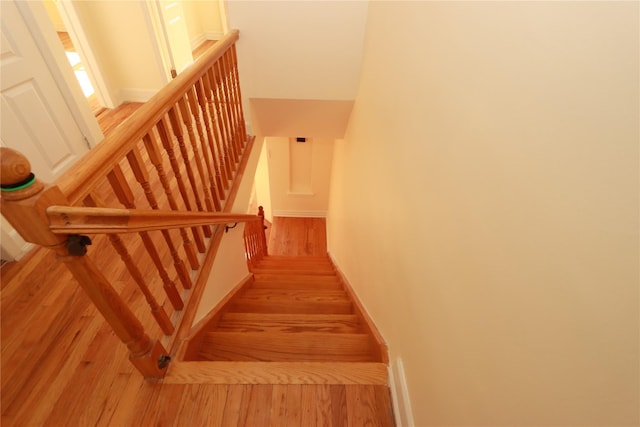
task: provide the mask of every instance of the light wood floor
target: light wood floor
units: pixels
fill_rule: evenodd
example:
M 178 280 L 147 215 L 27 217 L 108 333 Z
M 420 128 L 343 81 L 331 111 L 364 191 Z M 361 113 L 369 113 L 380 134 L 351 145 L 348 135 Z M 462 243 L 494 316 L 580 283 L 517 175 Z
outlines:
M 274 217 L 268 242 L 268 250 L 270 255 L 283 256 L 327 256 L 326 230 L 326 220 L 323 218 L 305 218 L 283 217 Z
M 144 381 L 128 360 L 127 351 L 62 264 L 48 250 L 38 249 L 19 262 L 11 263 L 0 270 L 0 307 L 1 341 L 0 346 L 1 426 L 92 426 L 96 425 L 129 426 L 163 425 L 192 426 L 332 425 L 336 426 L 393 425 L 388 387 L 372 385 L 242 385 L 172 384 Z M 95 239 L 89 254 L 100 269 L 106 271 L 115 288 L 128 303 L 151 336 L 160 335 L 143 296 L 132 287 L 130 277 L 116 257 L 104 235 Z M 308 220 L 276 219 L 272 231 L 273 251 L 282 254 L 316 255 L 327 251 L 323 223 Z M 128 249 L 133 255 L 143 250 L 137 239 Z M 118 117 L 103 124 L 111 129 L 120 122 Z

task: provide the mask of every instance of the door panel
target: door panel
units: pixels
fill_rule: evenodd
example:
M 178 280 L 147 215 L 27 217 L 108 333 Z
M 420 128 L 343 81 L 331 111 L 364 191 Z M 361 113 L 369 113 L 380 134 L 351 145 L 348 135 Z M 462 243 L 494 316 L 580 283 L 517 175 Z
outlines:
M 51 182 L 89 150 L 84 136 L 75 120 L 42 55 L 14 1 L 3 1 L 0 22 L 0 72 L 2 76 L 0 80 L 0 137 L 2 145 L 18 150 L 27 156 L 31 163 L 33 171 L 40 180 Z M 2 239 L 11 238 L 14 232 L 2 223 Z
M 172 59 L 173 65 L 178 73 L 185 69 L 188 66 L 193 63 L 193 57 L 186 23 L 182 6 L 179 1 L 159 0 L 162 17 L 162 22 L 166 33 L 166 37 Z

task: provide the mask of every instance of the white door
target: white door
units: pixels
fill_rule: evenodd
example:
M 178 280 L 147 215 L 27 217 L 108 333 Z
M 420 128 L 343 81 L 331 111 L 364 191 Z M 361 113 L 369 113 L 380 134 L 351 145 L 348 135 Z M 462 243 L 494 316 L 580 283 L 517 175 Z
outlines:
M 164 32 L 165 40 L 168 46 L 169 54 L 172 67 L 178 74 L 188 66 L 193 63 L 193 59 L 186 21 L 185 22 L 183 9 L 180 1 L 162 0 L 158 0 L 158 4 L 160 11 L 162 25 Z
M 40 180 L 50 183 L 88 150 L 87 142 L 72 114 L 15 2 L 3 0 L 1 4 L 2 12 L 0 17 L 1 29 L 0 58 L 0 124 L 1 144 L 20 151 L 30 160 L 33 171 Z M 2 244 L 3 252 L 12 252 L 6 239 L 10 239 L 12 246 L 25 247 L 19 236 L 2 221 Z M 12 257 L 20 257 L 20 253 L 11 253 Z

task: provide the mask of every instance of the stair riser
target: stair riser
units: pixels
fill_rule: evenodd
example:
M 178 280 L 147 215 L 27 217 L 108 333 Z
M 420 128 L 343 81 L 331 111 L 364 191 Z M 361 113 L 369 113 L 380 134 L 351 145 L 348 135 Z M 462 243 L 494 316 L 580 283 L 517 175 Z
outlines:
M 253 267 L 251 270 L 255 275 L 262 274 L 292 275 L 320 276 L 326 276 L 335 277 L 335 273 L 333 270 L 321 269 L 289 268 L 286 269 L 268 268 Z
M 286 361 L 329 361 L 352 362 L 374 362 L 371 353 L 371 342 L 369 336 L 362 334 L 280 334 L 258 333 L 236 333 L 214 332 L 205 335 L 200 352 L 200 356 L 206 356 L 207 360 Z
M 337 282 L 333 283 L 329 282 L 315 282 L 317 283 L 309 282 L 303 283 L 291 281 L 292 282 L 284 281 L 268 281 L 264 282 L 260 281 L 258 282 L 254 282 L 249 289 L 271 289 L 294 290 L 335 290 L 341 290 L 343 289 L 341 284 Z
M 286 281 L 309 282 L 309 281 L 316 282 L 327 282 L 334 283 L 339 282 L 336 276 L 316 275 L 304 275 L 269 273 L 254 273 L 254 277 L 256 281 L 277 281 L 282 280 Z
M 292 300 L 271 300 L 268 304 L 258 301 L 239 299 L 230 305 L 228 312 L 263 313 L 303 314 L 305 313 L 322 314 L 353 314 L 353 307 L 350 301 L 340 302 L 304 302 Z

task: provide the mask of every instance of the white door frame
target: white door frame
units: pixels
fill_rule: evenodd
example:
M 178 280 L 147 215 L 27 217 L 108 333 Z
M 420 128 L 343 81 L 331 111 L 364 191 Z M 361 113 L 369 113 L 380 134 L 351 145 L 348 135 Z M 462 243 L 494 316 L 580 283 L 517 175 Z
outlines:
M 106 108 L 114 108 L 118 106 L 116 98 L 109 89 L 109 86 L 101 72 L 101 68 L 97 59 L 93 53 L 88 39 L 86 35 L 74 2 L 70 0 L 57 0 L 56 5 L 69 35 L 93 86 L 99 103 Z

